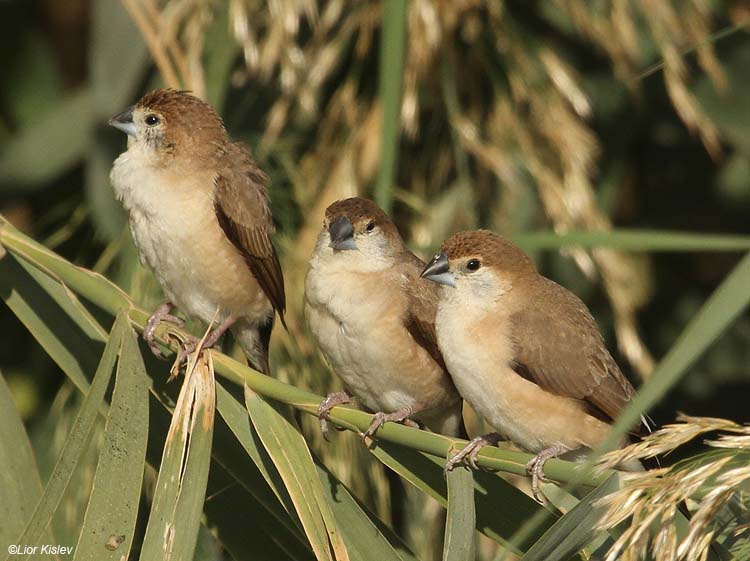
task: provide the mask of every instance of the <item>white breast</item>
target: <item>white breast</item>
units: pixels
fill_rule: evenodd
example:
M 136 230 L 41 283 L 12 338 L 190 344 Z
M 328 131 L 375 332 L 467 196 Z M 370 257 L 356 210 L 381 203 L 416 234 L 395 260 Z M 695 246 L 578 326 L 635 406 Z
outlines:
M 523 448 L 536 453 L 558 443 L 571 449 L 593 445 L 601 441 L 608 431 L 608 425 L 587 414 L 577 400 L 547 392 L 536 384 L 518 375 L 512 368 L 512 348 L 509 336 L 510 324 L 499 303 L 491 309 L 467 307 L 450 297 L 441 299 L 438 308 L 436 325 L 438 342 L 457 389 L 464 399 L 496 430 Z
M 401 291 L 397 288 L 399 281 L 395 274 L 382 272 L 360 275 L 340 270 L 332 266 L 321 266 L 314 257 L 305 282 L 305 313 L 306 319 L 319 344 L 325 358 L 350 391 L 370 410 L 394 411 L 416 403 L 420 393 L 421 375 L 427 380 L 442 376 L 438 368 L 421 347 L 407 358 L 393 345 L 401 339 L 408 339 L 403 348 L 415 347 L 403 324 L 401 313 L 405 305 L 400 299 Z
M 211 187 L 214 178 L 210 172 L 161 171 L 146 165 L 136 165 L 134 161 L 139 155 L 134 145 L 116 160 L 111 173 L 111 180 L 116 194 L 128 212 L 131 232 L 142 262 L 152 270 L 163 288 L 167 298 L 190 315 L 207 322 L 213 319 L 219 309 L 218 322 L 229 313 L 248 317 L 267 315 L 270 304 L 257 289 L 257 285 L 242 259 L 222 233 L 215 215 Z M 240 309 L 229 309 L 236 304 Z

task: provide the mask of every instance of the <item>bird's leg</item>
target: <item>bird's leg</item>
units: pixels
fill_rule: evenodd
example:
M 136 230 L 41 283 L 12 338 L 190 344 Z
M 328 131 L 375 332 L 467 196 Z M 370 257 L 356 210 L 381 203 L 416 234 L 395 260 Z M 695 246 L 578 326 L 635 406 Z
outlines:
M 154 355 L 160 359 L 166 359 L 156 343 L 154 338 L 156 330 L 162 321 L 173 323 L 180 327 L 184 327 L 184 321 L 180 318 L 170 314 L 174 306 L 171 302 L 165 302 L 158 307 L 148 319 L 143 332 L 143 337 Z
M 331 409 L 337 405 L 351 403 L 351 395 L 346 389 L 331 393 L 330 392 L 327 396 L 320 404 L 318 408 L 318 417 L 320 421 L 321 430 L 325 439 L 328 440 L 328 418 Z
M 379 428 L 388 422 L 400 422 L 407 426 L 415 428 L 420 428 L 418 423 L 408 418 L 413 414 L 421 410 L 421 406 L 412 405 L 404 407 L 392 413 L 376 412 L 373 416 L 371 424 L 368 428 L 361 436 L 366 443 L 367 438 L 372 438 Z
M 447 460 L 444 470 L 446 473 L 453 470 L 455 466 L 467 461 L 473 469 L 478 469 L 477 458 L 479 451 L 486 445 L 496 446 L 502 438 L 500 434 L 492 432 L 474 438 L 461 450 Z
M 571 449 L 560 444 L 557 444 L 545 449 L 540 452 L 526 464 L 526 470 L 532 479 L 532 494 L 535 500 L 542 503 L 539 486 L 539 481 L 544 482 L 549 481 L 545 478 L 543 468 L 547 460 L 558 457 Z
M 221 337 L 237 320 L 236 316 L 229 315 L 219 326 L 208 334 L 203 342 L 194 336 L 190 336 L 184 343 L 182 348 L 179 352 L 176 361 L 177 370 L 181 364 L 186 361 L 188 356 L 197 350 L 201 352 L 205 349 L 213 347 Z

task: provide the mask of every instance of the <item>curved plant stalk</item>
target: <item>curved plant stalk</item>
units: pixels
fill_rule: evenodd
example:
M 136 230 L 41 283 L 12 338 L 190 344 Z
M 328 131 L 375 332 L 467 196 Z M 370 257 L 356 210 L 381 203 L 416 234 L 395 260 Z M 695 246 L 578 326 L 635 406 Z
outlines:
M 103 276 L 74 265 L 34 241 L 0 218 L 0 241 L 10 252 L 57 279 L 69 288 L 97 306 L 114 315 L 124 309 L 136 329 L 142 331 L 148 318 L 148 313 L 135 305 L 126 294 Z M 289 405 L 314 416 L 323 397 L 261 374 L 217 351 L 210 349 L 216 374 L 238 385 L 245 384 L 256 393 Z M 451 448 L 464 445 L 466 441 L 420 430 L 389 422 L 378 431 L 378 438 L 434 455 L 446 457 Z M 533 457 L 527 453 L 486 447 L 478 456 L 478 465 L 487 469 L 526 476 L 525 464 Z M 570 482 L 595 488 L 605 481 L 612 472 L 582 473 L 579 466 L 572 462 L 555 459 L 545 464 L 545 473 L 551 479 L 564 484 Z M 343 428 L 359 432 L 366 430 L 371 421 L 370 415 L 350 408 L 336 407 L 331 411 L 330 421 Z M 178 332 L 172 326 L 161 326 L 155 335 L 160 342 L 176 351 L 177 345 L 167 332 Z

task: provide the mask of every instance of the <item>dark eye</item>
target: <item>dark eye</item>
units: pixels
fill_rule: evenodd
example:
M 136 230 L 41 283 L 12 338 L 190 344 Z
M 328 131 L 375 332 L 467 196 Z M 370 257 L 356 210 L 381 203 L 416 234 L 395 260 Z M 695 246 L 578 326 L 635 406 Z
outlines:
M 471 271 L 475 271 L 479 269 L 481 265 L 480 261 L 476 259 L 470 259 L 466 264 L 466 268 Z
M 149 126 L 153 126 L 157 125 L 160 121 L 159 117 L 154 114 L 150 114 L 145 117 L 145 123 Z
M 366 231 L 369 232 L 373 231 L 375 227 L 375 225 L 374 221 L 372 221 L 368 223 L 366 227 Z

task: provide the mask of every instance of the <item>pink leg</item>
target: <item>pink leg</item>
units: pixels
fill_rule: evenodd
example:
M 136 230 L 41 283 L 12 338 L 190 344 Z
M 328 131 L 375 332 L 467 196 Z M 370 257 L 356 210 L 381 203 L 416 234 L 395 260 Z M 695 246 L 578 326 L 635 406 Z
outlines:
M 340 391 L 328 394 L 326 398 L 320 403 L 318 410 L 318 417 L 320 421 L 321 430 L 325 439 L 328 440 L 328 418 L 330 410 L 334 407 L 341 404 L 346 404 L 351 402 L 351 396 L 345 389 Z
M 210 332 L 201 345 L 199 338 L 192 337 L 186 341 L 183 347 L 178 354 L 177 363 L 179 366 L 185 361 L 189 355 L 196 351 L 200 345 L 200 353 L 204 349 L 213 347 L 227 330 L 236 322 L 237 318 L 230 315 L 215 329 Z
M 421 410 L 421 407 L 408 406 L 391 413 L 377 412 L 373 415 L 372 421 L 369 427 L 362 435 L 363 441 L 368 438 L 372 438 L 379 428 L 388 422 L 400 422 L 407 426 L 415 428 L 419 428 L 419 424 L 409 418 L 413 414 Z
M 488 433 L 474 438 L 460 451 L 447 460 L 444 470 L 445 472 L 452 471 L 455 466 L 467 461 L 473 469 L 478 469 L 477 458 L 479 451 L 486 445 L 496 446 L 502 437 L 497 433 Z
M 173 323 L 180 327 L 184 326 L 184 321 L 178 317 L 170 314 L 174 306 L 171 302 L 165 302 L 159 306 L 149 318 L 143 332 L 143 337 L 154 355 L 158 358 L 162 359 L 166 358 L 157 345 L 154 338 L 156 330 L 162 321 Z
M 532 492 L 533 496 L 538 502 L 543 503 L 540 492 L 539 486 L 539 482 L 549 481 L 544 476 L 543 468 L 547 460 L 557 457 L 571 450 L 564 446 L 558 444 L 550 447 L 540 452 L 526 464 L 526 471 L 532 478 Z

